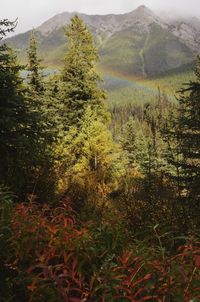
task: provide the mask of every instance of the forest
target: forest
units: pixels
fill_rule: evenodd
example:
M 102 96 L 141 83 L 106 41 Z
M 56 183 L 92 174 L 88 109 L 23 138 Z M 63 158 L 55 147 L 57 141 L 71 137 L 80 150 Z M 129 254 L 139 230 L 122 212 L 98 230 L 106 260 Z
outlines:
M 15 50 L 3 43 L 3 38 L 10 32 L 14 31 L 17 24 L 6 19 L 0 21 L 0 118 L 0 302 L 140 302 L 144 301 L 171 302 L 200 302 L 200 114 L 200 57 L 196 58 L 196 67 L 191 80 L 187 83 L 183 83 L 176 95 L 176 100 L 172 101 L 160 90 L 153 101 L 131 103 L 115 102 L 109 105 L 106 92 L 102 87 L 102 80 L 97 71 L 98 55 L 92 34 L 85 24 L 78 16 L 74 16 L 65 28 L 66 42 L 66 52 L 62 67 L 57 73 L 45 75 L 43 63 L 37 51 L 37 38 L 33 30 L 27 52 L 27 65 L 22 65 L 19 61 Z

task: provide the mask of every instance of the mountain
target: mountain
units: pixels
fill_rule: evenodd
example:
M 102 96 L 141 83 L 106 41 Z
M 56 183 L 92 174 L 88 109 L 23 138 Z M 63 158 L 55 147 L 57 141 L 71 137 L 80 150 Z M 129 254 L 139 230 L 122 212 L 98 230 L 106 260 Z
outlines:
M 178 37 L 189 47 L 194 50 L 198 52 L 200 44 L 200 21 L 199 19 L 195 17 L 193 17 L 186 19 L 182 18 L 182 19 L 175 20 L 169 23 L 169 27 L 171 31 L 174 35 Z
M 40 55 L 44 57 L 47 64 L 57 66 L 61 64 L 66 48 L 66 39 L 63 28 L 70 20 L 74 14 L 78 14 L 84 21 L 94 34 L 95 40 L 99 50 L 101 68 L 105 70 L 143 77 L 150 77 L 159 75 L 168 72 L 184 69 L 193 62 L 200 46 L 200 20 L 196 18 L 169 20 L 158 16 L 148 8 L 142 5 L 132 12 L 118 15 L 111 14 L 107 15 L 89 15 L 78 13 L 70 13 L 66 12 L 59 14 L 48 20 L 36 29 L 39 46 Z M 20 58 L 24 59 L 26 50 L 28 46 L 31 31 L 29 31 L 4 40 L 8 43 L 15 47 L 18 51 Z

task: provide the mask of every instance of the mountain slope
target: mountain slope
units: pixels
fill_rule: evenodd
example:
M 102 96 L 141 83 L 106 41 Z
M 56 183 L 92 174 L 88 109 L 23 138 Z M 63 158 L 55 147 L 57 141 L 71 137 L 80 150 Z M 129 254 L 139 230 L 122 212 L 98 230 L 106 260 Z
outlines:
M 140 6 L 135 10 L 129 13 L 118 15 L 111 14 L 109 15 L 94 15 L 78 14 L 92 31 L 94 35 L 96 43 L 99 49 L 100 57 L 100 64 L 101 68 L 105 69 L 142 77 L 155 76 L 172 70 L 191 63 L 194 59 L 200 45 L 199 28 L 200 30 L 200 20 L 193 18 L 186 20 L 175 20 L 167 22 L 163 19 L 155 15 L 151 10 L 144 6 Z M 40 53 L 45 59 L 45 63 L 57 66 L 61 64 L 66 48 L 66 40 L 64 33 L 63 26 L 70 22 L 71 17 L 76 13 L 70 13 L 66 12 L 55 16 L 44 23 L 36 29 Z M 31 31 L 15 36 L 6 40 L 6 42 L 17 48 L 20 58 L 25 59 L 25 54 Z

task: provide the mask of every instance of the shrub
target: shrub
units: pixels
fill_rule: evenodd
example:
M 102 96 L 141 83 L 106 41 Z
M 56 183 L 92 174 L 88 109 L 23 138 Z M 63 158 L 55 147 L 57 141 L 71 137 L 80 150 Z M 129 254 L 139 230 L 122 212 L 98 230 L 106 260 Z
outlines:
M 15 273 L 11 283 L 18 289 L 10 301 L 49 302 L 59 301 L 72 302 L 128 302 L 155 301 L 159 302 L 170 301 L 197 301 L 200 297 L 200 241 L 192 237 L 173 254 L 165 253 L 157 246 L 145 246 L 145 243 L 137 242 L 133 245 L 127 244 L 125 237 L 118 233 L 122 230 L 109 217 L 110 225 L 106 221 L 80 222 L 71 206 L 70 200 L 67 199 L 55 208 L 48 205 L 40 205 L 33 203 L 17 205 L 12 214 L 11 225 L 12 235 L 9 239 L 9 244 L 7 250 L 7 267 Z M 139 251 L 146 249 L 145 254 Z

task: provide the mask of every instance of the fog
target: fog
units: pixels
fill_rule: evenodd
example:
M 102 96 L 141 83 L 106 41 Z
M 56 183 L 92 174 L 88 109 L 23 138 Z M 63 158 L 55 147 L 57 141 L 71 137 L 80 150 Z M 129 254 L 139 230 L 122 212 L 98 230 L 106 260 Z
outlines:
M 145 5 L 157 13 L 161 13 L 167 12 L 168 15 L 187 16 L 196 16 L 200 18 L 200 0 L 167 0 L 169 1 L 161 0 L 108 0 L 75 0 L 71 1 L 67 0 L 7 0 L 1 2 L 1 6 L 0 19 L 7 18 L 11 20 L 18 18 L 18 25 L 15 33 L 23 32 L 38 26 L 46 20 L 59 13 L 66 11 L 70 12 L 75 11 L 91 14 L 102 14 L 115 13 L 117 14 L 132 11 L 140 5 Z

